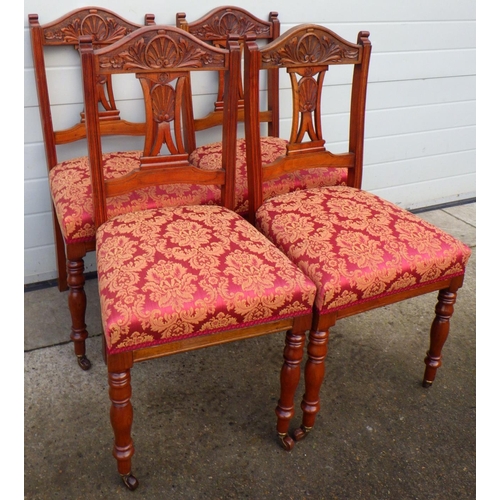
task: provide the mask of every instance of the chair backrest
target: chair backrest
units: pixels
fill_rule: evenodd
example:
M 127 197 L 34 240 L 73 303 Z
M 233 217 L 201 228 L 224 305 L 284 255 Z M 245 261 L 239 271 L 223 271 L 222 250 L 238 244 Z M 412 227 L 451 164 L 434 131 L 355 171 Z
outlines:
M 77 123 L 73 126 L 63 130 L 55 130 L 52 117 L 50 94 L 46 71 L 45 52 L 47 48 L 65 46 L 69 48 L 78 49 L 79 37 L 83 35 L 90 35 L 97 46 L 102 47 L 113 43 L 139 28 L 144 26 L 127 21 L 113 12 L 102 8 L 92 7 L 87 7 L 74 10 L 54 21 L 40 26 L 38 14 L 29 14 L 29 23 L 35 76 L 48 168 L 49 170 L 57 164 L 57 157 L 56 146 L 73 142 L 85 138 L 85 116 L 82 112 Z M 119 118 L 120 113 L 116 106 L 110 77 L 107 76 L 97 83 L 99 91 L 99 100 L 101 108 L 100 119 L 103 124 L 103 134 L 110 135 L 144 135 L 144 123 L 132 123 Z M 154 24 L 154 14 L 145 14 L 145 25 Z
M 236 154 L 237 102 L 237 84 L 240 73 L 240 44 L 236 41 L 228 41 L 228 50 L 209 45 L 183 30 L 173 27 L 148 26 L 135 31 L 115 44 L 95 50 L 91 37 L 81 37 L 80 42 L 88 144 L 92 183 L 95 222 L 97 227 L 107 219 L 106 198 L 149 186 L 180 183 L 221 185 L 222 189 L 222 202 L 227 208 L 234 209 L 234 171 Z M 146 128 L 143 155 L 137 168 L 125 176 L 104 180 L 102 165 L 101 129 L 99 125 L 99 89 L 93 84 L 111 74 L 134 74 L 140 81 L 144 97 Z M 191 165 L 188 160 L 189 153 L 194 147 L 194 120 L 189 88 L 191 72 L 208 71 L 224 72 L 226 93 L 224 103 L 222 169 L 215 171 L 202 170 Z
M 262 182 L 293 171 L 327 166 L 331 167 L 348 168 L 348 186 L 360 188 L 362 178 L 365 112 L 368 71 L 371 49 L 368 32 L 363 31 L 358 34 L 357 43 L 350 43 L 325 27 L 311 24 L 303 24 L 290 29 L 273 42 L 262 48 L 248 35 L 245 45 L 244 61 L 245 97 L 245 127 L 247 143 L 247 161 L 249 181 L 250 218 L 262 202 Z M 291 78 L 292 108 L 291 130 L 287 153 L 263 169 L 260 159 L 259 120 L 259 72 L 271 69 L 285 68 Z M 331 67 L 352 65 L 352 73 L 348 143 L 348 152 L 334 154 L 326 150 L 322 131 L 321 98 L 326 71 Z
M 227 35 L 235 35 L 242 44 L 247 34 L 253 33 L 256 40 L 261 40 L 265 43 L 270 43 L 280 35 L 280 25 L 277 12 L 270 12 L 268 21 L 258 18 L 244 9 L 234 6 L 222 6 L 214 9 L 196 21 L 188 22 L 185 13 L 176 13 L 176 25 L 192 34 L 201 40 L 219 47 L 226 47 Z M 260 121 L 268 123 L 268 136 L 279 137 L 279 89 L 278 70 L 270 67 L 267 78 L 267 110 L 260 113 Z M 224 89 L 224 79 L 219 77 L 218 93 L 213 112 L 195 120 L 196 130 L 202 130 L 222 124 L 222 117 Z M 238 121 L 244 121 L 244 108 L 242 80 L 239 84 Z

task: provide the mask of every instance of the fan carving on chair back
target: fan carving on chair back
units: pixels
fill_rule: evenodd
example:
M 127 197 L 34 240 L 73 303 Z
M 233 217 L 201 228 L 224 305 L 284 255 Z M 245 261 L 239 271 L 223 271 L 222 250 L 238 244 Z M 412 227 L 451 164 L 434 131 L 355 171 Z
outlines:
M 55 21 L 41 26 L 38 21 L 38 15 L 34 14 L 29 16 L 29 21 L 33 44 L 35 64 L 40 66 L 38 79 L 40 105 L 51 106 L 48 102 L 44 104 L 48 97 L 48 90 L 43 82 L 44 78 L 41 72 L 45 70 L 42 51 L 42 47 L 73 45 L 78 50 L 79 37 L 84 36 L 91 36 L 94 44 L 98 46 L 110 45 L 142 26 L 127 21 L 111 11 L 99 8 L 82 8 L 71 12 Z M 120 112 L 116 106 L 111 79 L 103 76 L 98 82 L 99 90 L 99 103 L 105 109 L 99 112 L 101 121 L 119 120 Z M 55 131 L 56 144 L 62 144 L 86 137 L 85 136 L 85 128 L 81 126 L 70 131 Z M 145 16 L 145 25 L 154 24 L 154 17 L 151 13 Z M 47 111 L 42 109 L 42 120 L 48 120 Z M 85 114 L 81 113 L 81 124 L 85 119 Z M 42 93 L 47 93 L 44 97 Z
M 337 38 L 326 32 L 319 33 L 313 29 L 311 29 L 293 39 L 285 46 L 266 52 L 262 57 L 262 67 L 265 68 L 267 64 L 272 67 L 281 67 L 303 65 L 320 65 L 350 63 L 359 63 L 360 59 L 360 52 L 359 48 L 342 42 Z
M 215 8 L 198 20 L 188 23 L 185 13 L 176 13 L 176 25 L 192 34 L 201 40 L 219 47 L 226 47 L 228 34 L 242 42 L 245 36 L 252 32 L 257 38 L 269 42 L 279 37 L 280 25 L 277 12 L 270 12 L 268 21 L 260 19 L 244 9 L 237 7 L 229 7 L 225 6 Z M 268 102 L 269 110 L 261 115 L 262 121 L 268 122 L 269 135 L 278 137 L 279 118 L 278 103 L 278 82 L 274 79 L 277 73 L 273 70 L 269 75 L 269 97 Z M 218 83 L 218 90 L 213 112 L 206 116 L 195 121 L 196 130 L 202 130 L 221 123 L 221 112 L 223 108 L 224 83 L 221 76 Z M 243 91 L 241 78 L 239 84 L 238 117 L 239 121 L 243 121 L 244 114 Z

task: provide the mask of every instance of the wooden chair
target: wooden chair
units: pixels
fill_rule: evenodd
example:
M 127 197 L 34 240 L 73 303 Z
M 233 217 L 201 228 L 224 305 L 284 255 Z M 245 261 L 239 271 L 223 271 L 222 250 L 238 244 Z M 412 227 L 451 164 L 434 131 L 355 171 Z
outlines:
M 285 437 L 293 410 L 293 396 L 300 378 L 300 363 L 316 291 L 313 283 L 253 226 L 234 212 L 234 173 L 237 118 L 237 85 L 240 68 L 240 45 L 236 42 L 229 43 L 227 49 L 213 47 L 177 27 L 148 26 L 135 31 L 114 45 L 94 51 L 90 37 L 82 37 L 80 47 L 84 84 L 86 121 L 97 232 L 96 241 L 98 280 L 111 404 L 111 421 L 115 437 L 113 453 L 126 486 L 133 490 L 139 485 L 131 470 L 131 460 L 134 450 L 131 434 L 132 418 L 130 369 L 135 362 L 266 334 L 287 330 L 281 378 L 280 404 L 277 413 L 279 434 Z M 135 74 L 140 81 L 144 94 L 147 133 L 139 167 L 121 177 L 105 178 L 98 113 L 98 94 L 94 85 L 100 78 L 119 73 Z M 225 88 L 221 170 L 207 171 L 191 166 L 187 145 L 194 137 L 193 108 L 189 98 L 189 80 L 197 73 L 209 71 L 224 72 Z M 107 199 L 149 185 L 179 184 L 187 182 L 202 185 L 211 184 L 221 185 L 222 205 L 189 205 L 155 208 L 112 216 Z
M 280 25 L 277 12 L 270 12 L 268 20 L 260 19 L 244 9 L 234 6 L 222 6 L 214 9 L 197 20 L 188 23 L 186 13 L 177 13 L 176 18 L 176 25 L 204 41 L 219 47 L 224 47 L 229 34 L 236 36 L 242 44 L 246 34 L 253 33 L 260 44 L 268 44 L 280 36 Z M 262 125 L 267 124 L 267 134 L 260 137 L 263 164 L 271 163 L 286 152 L 287 140 L 280 138 L 279 131 L 280 114 L 279 109 L 279 72 L 275 67 L 266 71 L 266 105 L 259 110 L 259 119 Z M 263 190 L 265 198 L 295 190 L 321 186 L 343 184 L 347 181 L 347 169 L 325 168 L 315 171 L 291 172 L 278 178 L 272 179 L 264 183 Z M 248 213 L 248 193 L 245 140 L 243 136 L 237 140 L 236 197 L 235 210 L 244 216 Z M 221 142 L 212 142 L 195 149 L 190 156 L 190 161 L 202 169 L 211 169 L 220 167 Z M 213 111 L 202 117 L 195 119 L 195 127 L 197 131 L 206 130 L 222 123 L 223 90 L 223 79 L 218 80 L 218 91 Z M 239 82 L 238 121 L 244 121 L 243 88 Z
M 302 425 L 284 443 L 288 450 L 311 430 L 320 407 L 319 393 L 324 374 L 329 330 L 339 319 L 430 292 L 440 291 L 430 334 L 430 347 L 425 358 L 424 388 L 431 385 L 441 364 L 441 352 L 449 331 L 449 324 L 458 290 L 462 285 L 470 249 L 451 236 L 398 206 L 361 189 L 363 161 L 365 109 L 368 73 L 371 45 L 368 32 L 360 32 L 356 43 L 350 43 L 324 27 L 306 24 L 292 28 L 273 42 L 260 49 L 254 40 L 248 39 L 245 48 L 245 112 L 250 194 L 250 218 L 262 232 L 315 282 L 317 291 L 307 351 L 308 359 L 305 368 L 305 392 L 301 405 L 303 412 Z M 293 99 L 293 115 L 290 139 L 286 154 L 270 165 L 263 167 L 261 159 L 258 116 L 259 104 L 259 71 L 282 67 L 290 76 Z M 326 150 L 321 125 L 321 95 L 328 69 L 339 73 L 338 66 L 352 67 L 348 151 L 334 154 Z M 337 186 L 297 191 L 265 200 L 262 195 L 262 183 L 288 171 L 321 168 L 326 165 L 348 169 L 348 186 Z
M 53 208 L 54 232 L 55 236 L 59 290 L 63 291 L 69 289 L 68 302 L 71 319 L 71 335 L 79 366 L 86 371 L 92 364 L 86 355 L 85 341 L 88 336 L 85 320 L 86 306 L 84 267 L 84 256 L 95 250 L 95 229 L 88 160 L 85 156 L 63 161 L 58 159 L 58 151 L 66 145 L 85 139 L 85 115 L 77 116 L 75 125 L 63 130 L 56 130 L 52 116 L 55 90 L 49 83 L 46 70 L 45 53 L 66 47 L 73 50 L 78 48 L 78 40 L 81 35 L 91 35 L 98 46 L 102 47 L 117 41 L 142 26 L 127 21 L 111 11 L 95 7 L 78 8 L 52 22 L 40 26 L 37 14 L 29 15 L 29 20 L 35 75 Z M 148 207 L 187 203 L 220 203 L 220 191 L 213 186 L 155 186 L 109 200 L 109 210 L 113 214 L 142 209 Z M 99 93 L 101 133 L 108 136 L 122 135 L 145 136 L 145 123 L 131 123 L 121 118 L 116 105 L 110 76 L 105 76 L 98 84 Z M 138 166 L 140 151 L 119 152 L 106 152 L 104 158 L 105 176 L 112 177 L 123 174 Z M 145 17 L 145 25 L 154 24 L 154 15 L 148 13 Z M 194 150 L 195 144 L 189 146 Z

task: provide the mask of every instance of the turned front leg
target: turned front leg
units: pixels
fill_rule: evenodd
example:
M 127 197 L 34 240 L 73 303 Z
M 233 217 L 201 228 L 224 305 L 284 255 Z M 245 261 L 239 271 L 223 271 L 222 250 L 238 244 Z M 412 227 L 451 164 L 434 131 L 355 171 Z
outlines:
M 86 303 L 86 294 L 84 288 L 85 281 L 84 272 L 84 263 L 83 259 L 77 259 L 75 260 L 69 260 L 67 265 L 68 269 L 68 284 L 69 288 L 68 301 L 72 324 L 71 329 L 71 338 L 74 344 L 74 349 L 79 365 L 83 370 L 87 370 L 92 366 L 86 355 L 86 351 L 85 342 L 88 336 L 85 323 Z
M 450 324 L 450 319 L 454 311 L 454 306 L 457 294 L 449 289 L 439 291 L 438 302 L 435 309 L 436 315 L 431 327 L 430 338 L 430 347 L 427 353 L 425 360 L 426 367 L 422 387 L 430 387 L 435 379 L 437 370 L 442 365 L 442 358 L 441 353 L 448 336 Z
M 131 472 L 131 459 L 134 453 L 133 441 L 131 435 L 131 431 L 133 419 L 133 409 L 130 401 L 131 397 L 131 382 L 130 369 L 127 369 L 122 372 L 116 373 L 108 372 L 109 390 L 109 394 L 111 402 L 110 418 L 115 438 L 114 440 L 113 455 L 117 461 L 118 470 L 126 486 L 131 490 L 137 489 L 138 482 Z
M 329 332 L 327 328 L 323 331 L 311 330 L 309 334 L 309 341 L 307 350 L 308 356 L 305 369 L 305 392 L 302 400 L 301 407 L 303 414 L 302 423 L 301 427 L 294 432 L 294 439 L 297 441 L 303 439 L 312 428 L 314 424 L 316 416 L 320 409 L 320 400 L 319 395 L 325 372 L 325 360 L 327 353 L 327 348 Z
M 284 362 L 282 366 L 280 377 L 280 396 L 277 407 L 275 411 L 278 418 L 277 427 L 278 434 L 284 448 L 288 451 L 292 449 L 294 442 L 292 438 L 288 435 L 290 421 L 294 414 L 294 401 L 296 390 L 300 380 L 301 368 L 301 364 L 305 342 L 305 332 L 294 333 L 290 329 L 286 334 L 284 353 Z

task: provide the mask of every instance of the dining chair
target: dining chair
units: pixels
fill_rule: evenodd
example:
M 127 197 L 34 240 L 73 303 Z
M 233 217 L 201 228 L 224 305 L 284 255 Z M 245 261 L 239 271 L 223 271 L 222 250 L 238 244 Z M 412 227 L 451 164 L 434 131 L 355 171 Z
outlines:
M 202 40 L 215 46 L 225 47 L 227 34 L 236 35 L 241 44 L 247 34 L 252 33 L 259 44 L 264 45 L 270 43 L 280 35 L 280 24 L 277 12 L 270 12 L 268 20 L 260 19 L 245 9 L 235 6 L 224 6 L 215 8 L 197 20 L 188 22 L 186 13 L 176 13 L 176 25 Z M 279 74 L 278 68 L 269 68 L 263 78 L 262 91 L 265 96 L 265 103 L 261 102 L 259 113 L 259 121 L 267 132 L 260 137 L 263 164 L 271 163 L 286 152 L 287 140 L 279 136 L 280 121 L 280 103 Z M 291 172 L 277 178 L 265 182 L 262 189 L 265 198 L 295 190 L 330 185 L 345 184 L 348 170 L 327 167 L 316 171 Z M 248 213 L 248 191 L 246 157 L 246 143 L 244 136 L 237 138 L 236 198 L 235 210 L 244 216 Z M 220 168 L 221 146 L 220 140 L 196 147 L 189 157 L 193 163 L 203 169 Z M 213 110 L 205 116 L 195 119 L 195 130 L 205 130 L 221 124 L 224 88 L 222 79 L 219 79 L 217 95 Z M 243 84 L 239 81 L 238 120 L 244 122 Z
M 73 10 L 51 22 L 40 25 L 38 13 L 28 15 L 35 79 L 52 204 L 54 236 L 59 291 L 67 291 L 69 286 L 68 304 L 72 322 L 71 337 L 79 365 L 84 371 L 91 367 L 85 352 L 85 340 L 88 335 L 85 322 L 86 296 L 84 289 L 84 256 L 95 249 L 95 231 L 92 220 L 92 208 L 89 204 L 90 192 L 89 166 L 86 158 L 79 157 L 64 161 L 59 160 L 58 153 L 65 146 L 85 139 L 85 113 L 76 114 L 69 126 L 57 128 L 58 121 L 68 123 L 67 117 L 60 119 L 53 116 L 61 99 L 62 88 L 59 81 L 51 77 L 51 57 L 62 55 L 61 49 L 73 50 L 78 49 L 79 36 L 86 34 L 93 36 L 94 42 L 104 45 L 112 43 L 142 26 L 128 21 L 110 10 L 94 7 L 86 7 Z M 144 124 L 131 122 L 121 118 L 115 100 L 111 78 L 98 82 L 100 101 L 100 120 L 104 135 L 144 135 Z M 145 24 L 154 24 L 154 14 L 145 14 Z M 123 163 L 127 158 L 114 157 L 114 163 Z
M 132 472 L 131 460 L 134 450 L 131 432 L 133 413 L 131 402 L 131 367 L 137 362 L 261 335 L 286 331 L 277 419 L 278 436 L 286 436 L 293 413 L 293 399 L 300 377 L 300 367 L 316 289 L 311 281 L 253 226 L 234 211 L 234 186 L 240 44 L 231 40 L 225 48 L 213 47 L 177 27 L 149 26 L 135 31 L 115 44 L 95 50 L 90 37 L 82 37 L 80 42 L 88 144 L 95 218 L 98 286 L 103 326 L 103 349 L 108 372 L 111 423 L 114 433 L 113 454 L 125 485 L 133 491 L 139 484 Z M 120 177 L 107 178 L 104 169 L 98 113 L 98 95 L 94 83 L 105 75 L 135 74 L 143 89 L 146 123 L 146 137 L 137 168 Z M 188 85 L 195 76 L 209 71 L 223 72 L 225 85 L 221 169 L 207 171 L 191 165 L 187 145 L 194 136 L 194 114 Z M 184 204 L 173 207 L 157 207 L 115 215 L 109 209 L 108 198 L 136 190 L 140 187 L 170 184 L 175 186 L 185 183 L 220 186 L 223 202 L 219 205 Z
M 88 158 L 72 154 L 70 159 L 61 160 L 59 156 L 68 154 L 68 146 L 77 149 L 85 138 L 85 113 L 76 112 L 74 117 L 60 116 L 60 106 L 66 83 L 63 78 L 55 79 L 51 67 L 54 57 L 62 58 L 65 52 L 75 52 L 81 35 L 90 35 L 98 47 L 103 47 L 119 40 L 142 26 L 128 21 L 106 9 L 95 7 L 84 7 L 72 11 L 54 21 L 41 25 L 37 14 L 28 15 L 36 84 L 52 203 L 59 290 L 64 292 L 69 286 L 68 303 L 71 320 L 71 337 L 79 366 L 86 371 L 91 367 L 91 361 L 87 358 L 85 343 L 88 333 L 85 320 L 86 308 L 84 257 L 95 250 L 95 228 Z M 117 196 L 109 200 L 109 211 L 114 214 L 151 207 L 189 203 L 220 203 L 220 191 L 215 186 L 201 185 L 168 185 L 164 186 L 151 186 L 123 196 Z M 110 76 L 106 75 L 97 83 L 100 109 L 99 116 L 102 133 L 109 140 L 116 136 L 144 136 L 146 132 L 144 123 L 131 122 L 121 117 L 117 106 Z M 138 166 L 140 151 L 115 151 L 116 143 L 108 144 L 103 157 L 106 177 L 115 177 L 130 171 Z M 122 83 L 118 88 L 114 79 L 113 85 L 123 93 L 122 87 L 138 85 L 136 81 Z M 145 25 L 154 24 L 154 14 L 145 14 Z M 71 71 L 79 71 L 78 63 L 71 60 Z M 58 128 L 61 122 L 65 127 Z
M 288 450 L 311 430 L 320 407 L 320 389 L 324 377 L 329 331 L 340 319 L 430 292 L 438 292 L 438 299 L 430 332 L 430 346 L 425 359 L 424 387 L 430 387 L 442 362 L 442 348 L 447 338 L 458 289 L 462 286 L 470 249 L 460 241 L 406 210 L 362 188 L 365 112 L 371 44 L 368 31 L 359 32 L 356 43 L 349 42 L 325 27 L 311 24 L 300 24 L 261 49 L 249 35 L 245 47 L 245 118 L 250 196 L 249 220 L 315 283 L 317 289 L 307 350 L 308 356 L 304 372 L 305 390 L 301 405 L 303 413 L 301 426 L 282 442 Z M 258 117 L 259 105 L 259 72 L 279 67 L 289 75 L 293 107 L 290 136 L 286 153 L 272 164 L 263 165 L 261 158 Z M 341 76 L 340 82 L 345 82 L 346 71 L 350 71 L 347 84 L 350 88 L 348 129 L 344 143 L 347 147 L 333 153 L 327 149 L 322 127 L 322 95 L 327 77 Z M 300 190 L 266 199 L 262 195 L 262 184 L 287 172 L 321 168 L 327 165 L 348 169 L 347 185 Z M 338 96 L 346 95 L 338 85 Z

